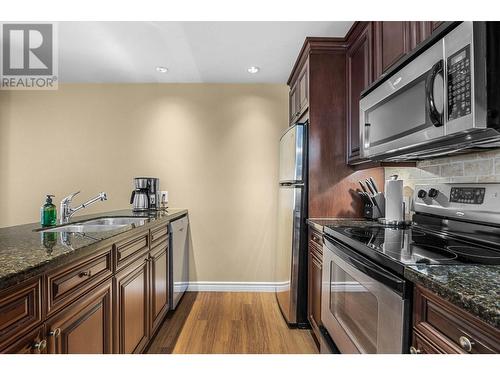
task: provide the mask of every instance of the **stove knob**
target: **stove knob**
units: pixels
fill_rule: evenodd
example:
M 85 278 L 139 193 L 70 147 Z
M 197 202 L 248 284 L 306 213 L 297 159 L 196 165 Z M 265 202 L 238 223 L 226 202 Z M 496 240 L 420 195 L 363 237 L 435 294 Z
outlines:
M 438 196 L 439 192 L 437 189 L 431 188 L 428 193 L 428 196 L 431 198 L 436 198 Z
M 427 192 L 425 190 L 421 189 L 422 190 L 419 190 L 417 195 L 419 199 L 420 198 L 423 199 L 427 196 Z

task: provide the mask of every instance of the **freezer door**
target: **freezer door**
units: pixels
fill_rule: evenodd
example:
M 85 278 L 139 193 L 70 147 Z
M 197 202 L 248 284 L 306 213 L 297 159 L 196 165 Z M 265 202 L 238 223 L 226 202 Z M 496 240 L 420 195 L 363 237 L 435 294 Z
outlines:
M 299 260 L 301 224 L 303 219 L 301 210 L 303 195 L 303 186 L 281 186 L 279 192 L 279 202 L 277 243 L 275 269 L 276 292 L 278 303 L 285 319 L 289 324 L 293 324 L 297 323 L 297 308 L 298 286 Z
M 283 135 L 280 141 L 280 166 L 279 177 L 280 183 L 293 182 L 300 182 L 303 180 L 304 154 L 304 144 L 305 124 L 296 124 L 288 129 Z

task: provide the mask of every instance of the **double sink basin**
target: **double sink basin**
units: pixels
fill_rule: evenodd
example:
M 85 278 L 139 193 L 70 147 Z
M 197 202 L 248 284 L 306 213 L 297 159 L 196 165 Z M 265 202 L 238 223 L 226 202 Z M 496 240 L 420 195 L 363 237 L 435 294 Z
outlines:
M 100 218 L 83 221 L 46 229 L 38 230 L 41 232 L 75 232 L 79 233 L 88 232 L 104 232 L 119 229 L 131 225 L 142 225 L 149 219 L 146 217 L 106 217 L 104 218 Z

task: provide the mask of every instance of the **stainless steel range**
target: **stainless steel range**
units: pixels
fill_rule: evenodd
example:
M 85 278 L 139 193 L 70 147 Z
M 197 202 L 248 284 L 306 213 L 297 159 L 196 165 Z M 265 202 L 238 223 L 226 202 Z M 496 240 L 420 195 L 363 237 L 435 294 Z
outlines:
M 500 264 L 500 184 L 439 184 L 417 186 L 415 190 L 413 224 L 407 228 L 392 228 L 368 221 L 352 221 L 325 227 L 323 255 L 322 306 L 322 323 L 341 353 L 406 353 L 409 348 L 411 318 L 410 311 L 411 284 L 403 278 L 405 266 L 420 264 L 450 265 L 457 264 Z

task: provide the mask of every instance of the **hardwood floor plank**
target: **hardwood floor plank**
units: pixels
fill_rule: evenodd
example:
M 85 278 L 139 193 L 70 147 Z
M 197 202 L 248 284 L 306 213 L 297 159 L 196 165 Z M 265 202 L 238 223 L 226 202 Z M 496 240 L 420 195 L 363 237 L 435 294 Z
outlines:
M 170 313 L 162 324 L 147 353 L 204 354 L 301 354 L 314 354 L 318 353 L 315 343 L 309 330 L 297 329 L 290 329 L 284 321 L 276 301 L 274 293 L 232 292 L 205 292 L 195 293 L 189 292 L 184 296 L 175 313 Z

